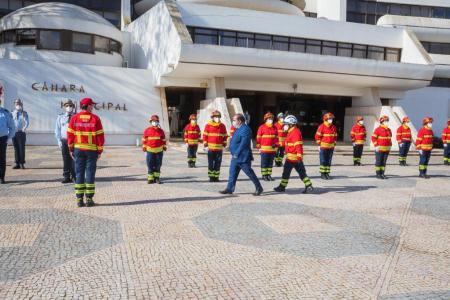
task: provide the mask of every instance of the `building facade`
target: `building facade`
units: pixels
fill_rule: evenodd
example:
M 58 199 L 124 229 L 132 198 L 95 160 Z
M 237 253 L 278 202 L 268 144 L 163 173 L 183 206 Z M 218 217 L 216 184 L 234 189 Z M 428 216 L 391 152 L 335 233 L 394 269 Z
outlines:
M 96 10 L 64 3 L 41 3 L 16 10 L 0 20 L 0 70 L 3 74 L 14 73 L 0 79 L 5 89 L 6 106 L 19 97 L 32 107 L 30 134 L 35 135 L 34 143 L 50 143 L 48 136 L 63 97 L 91 96 L 99 101 L 98 112 L 106 121 L 105 127 L 111 144 L 134 144 L 150 115 L 156 113 L 162 116 L 165 131 L 178 136 L 190 113 L 198 112 L 201 124 L 207 120 L 209 111 L 220 109 L 228 126 L 232 114 L 245 111 L 251 116 L 250 125 L 256 128 L 265 111 L 289 112 L 299 117 L 305 136 L 311 139 L 324 111 L 333 111 L 337 117 L 337 125 L 342 139 L 346 141 L 355 116 L 360 115 L 366 117 L 368 129 L 372 130 L 381 114 L 390 115 L 392 128 L 399 126 L 402 116 L 409 115 L 417 127 L 424 114 L 435 117 L 437 126 L 443 126 L 450 115 L 450 2 L 442 0 L 417 1 L 409 0 L 383 1 L 331 0 L 141 0 L 118 3 L 121 26 L 109 22 Z M 52 107 L 46 110 L 41 105 Z

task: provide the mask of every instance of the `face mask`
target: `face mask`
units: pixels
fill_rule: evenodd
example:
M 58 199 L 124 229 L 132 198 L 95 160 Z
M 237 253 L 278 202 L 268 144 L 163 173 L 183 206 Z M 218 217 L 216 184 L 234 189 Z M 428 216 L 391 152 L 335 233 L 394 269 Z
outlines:
M 432 128 L 433 123 L 432 125 L 432 123 L 428 123 L 427 126 L 430 128 Z
M 328 123 L 331 124 L 333 123 L 333 119 L 328 119 Z
M 73 112 L 73 107 L 69 106 L 68 105 L 65 109 L 67 113 L 69 113 Z
M 240 127 L 237 121 L 233 121 L 232 124 L 234 128 L 239 128 Z
M 358 122 L 360 125 L 364 125 L 364 121 L 360 121 Z
M 152 126 L 156 127 L 160 124 L 158 122 L 154 121 L 152 121 L 151 124 Z
M 22 107 L 19 105 L 17 105 L 15 106 L 16 110 L 22 110 Z
M 214 122 L 219 123 L 220 122 L 220 118 L 216 117 L 214 117 L 213 120 Z
M 386 121 L 382 123 L 384 126 L 388 126 L 390 124 L 388 123 L 390 122 Z
M 271 125 L 272 123 L 273 125 L 273 120 L 272 119 L 268 119 L 267 118 L 266 123 Z
M 198 124 L 197 123 L 197 121 L 193 120 L 191 120 L 191 124 L 194 125 Z
M 289 125 L 284 125 L 283 127 L 284 131 L 288 131 L 289 129 Z

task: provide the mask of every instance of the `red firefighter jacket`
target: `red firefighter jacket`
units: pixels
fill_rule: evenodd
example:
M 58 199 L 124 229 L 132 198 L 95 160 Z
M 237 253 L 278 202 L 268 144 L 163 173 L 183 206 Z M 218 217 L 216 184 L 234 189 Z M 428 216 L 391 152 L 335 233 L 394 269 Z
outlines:
M 331 149 L 335 148 L 337 139 L 337 129 L 335 125 L 326 123 L 324 122 L 319 126 L 315 136 L 315 139 L 318 145 L 323 149 Z
M 205 127 L 203 134 L 203 141 L 206 147 L 208 147 L 209 151 L 222 151 L 225 146 L 226 148 L 228 135 L 225 125 L 221 123 L 216 123 L 210 120 Z
M 84 151 L 97 151 L 100 155 L 103 151 L 103 148 L 105 140 L 104 137 L 104 133 L 102 125 L 100 118 L 96 115 L 86 111 L 81 111 L 81 112 L 71 117 L 68 128 L 67 133 L 68 146 L 71 152 L 72 150 L 77 149 Z
M 201 134 L 200 127 L 196 124 L 197 125 L 193 125 L 190 123 L 186 125 L 184 129 L 184 141 L 189 145 L 197 145 L 200 141 Z
M 411 129 L 406 125 L 401 125 L 397 130 L 397 136 L 396 134 L 397 141 L 398 143 L 411 142 L 412 138 L 412 136 Z
M 417 150 L 430 151 L 433 149 L 433 140 L 434 136 L 433 131 L 429 128 L 425 126 L 419 130 L 416 141 L 416 146 Z
M 372 141 L 375 147 L 379 147 L 379 152 L 390 152 L 390 151 L 392 144 L 392 132 L 390 128 L 386 126 L 381 125 L 377 128 L 376 128 L 372 136 Z
M 444 144 L 450 144 L 450 126 L 447 126 L 447 127 L 443 129 L 442 134 L 442 140 Z
M 284 126 L 284 124 L 282 122 L 278 121 L 275 125 L 276 128 L 278 133 L 278 142 L 281 147 L 284 147 L 284 141 L 287 135 L 287 131 L 286 133 L 283 128 Z
M 364 145 L 366 140 L 367 134 L 365 126 L 358 123 L 352 127 L 350 135 L 352 143 L 354 143 L 358 145 Z
M 294 163 L 299 162 L 303 160 L 303 141 L 301 132 L 298 127 L 293 127 L 288 130 L 286 140 L 285 138 L 284 144 L 286 155 L 286 160 Z
M 142 138 L 143 152 L 159 153 L 165 150 L 166 144 L 165 136 L 164 132 L 160 127 L 150 126 L 144 131 L 143 140 Z
M 276 153 L 279 142 L 278 141 L 278 132 L 277 128 L 273 125 L 268 126 L 267 124 L 262 124 L 259 128 L 257 132 L 257 139 L 256 137 L 257 147 L 261 153 Z

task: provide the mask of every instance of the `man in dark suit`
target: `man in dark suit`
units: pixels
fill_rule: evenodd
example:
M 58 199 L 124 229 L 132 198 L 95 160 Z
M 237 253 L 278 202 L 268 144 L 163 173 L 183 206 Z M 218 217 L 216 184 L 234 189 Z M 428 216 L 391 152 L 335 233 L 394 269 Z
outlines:
M 247 175 L 254 184 L 256 189 L 255 193 L 252 195 L 259 196 L 264 191 L 255 173 L 251 167 L 251 162 L 253 159 L 252 149 L 251 148 L 252 132 L 248 125 L 245 122 L 245 117 L 241 114 L 236 114 L 233 118 L 233 125 L 236 129 L 236 130 L 231 139 L 230 144 L 230 150 L 232 157 L 227 188 L 219 193 L 224 194 L 231 194 L 234 192 L 236 184 L 240 171 L 241 170 Z

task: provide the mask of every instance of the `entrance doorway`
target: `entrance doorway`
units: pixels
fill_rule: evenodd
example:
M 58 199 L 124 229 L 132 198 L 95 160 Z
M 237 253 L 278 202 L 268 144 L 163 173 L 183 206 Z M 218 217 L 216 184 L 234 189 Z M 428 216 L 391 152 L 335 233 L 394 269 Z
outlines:
M 311 140 L 313 139 L 318 126 L 322 123 L 322 115 L 328 112 L 332 112 L 336 117 L 335 124 L 337 128 L 340 141 L 344 136 L 344 127 L 345 109 L 351 106 L 352 102 L 351 97 L 316 95 L 305 94 L 297 95 L 286 93 L 277 93 L 235 90 L 227 90 L 227 98 L 239 98 L 241 102 L 244 112 L 248 112 L 250 116 L 250 126 L 254 133 L 263 121 L 263 117 L 266 112 L 270 111 L 276 115 L 280 112 L 286 113 L 294 115 L 298 118 L 300 127 L 304 138 Z
M 183 133 L 183 129 L 185 125 L 189 122 L 189 118 L 190 114 L 196 114 L 198 109 L 200 108 L 200 101 L 205 99 L 206 95 L 206 90 L 201 88 L 188 88 L 170 87 L 166 87 L 165 90 L 168 109 L 170 132 L 170 137 L 181 137 Z

